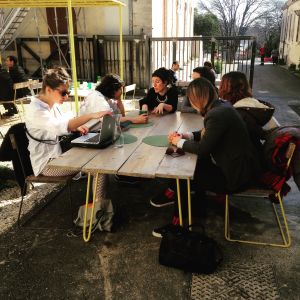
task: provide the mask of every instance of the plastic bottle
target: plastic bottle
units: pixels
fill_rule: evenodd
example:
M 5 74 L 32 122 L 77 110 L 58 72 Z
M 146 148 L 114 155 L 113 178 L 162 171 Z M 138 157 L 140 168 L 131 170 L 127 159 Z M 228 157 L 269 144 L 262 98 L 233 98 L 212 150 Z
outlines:
M 122 148 L 124 145 L 124 137 L 121 126 L 120 122 L 121 114 L 117 114 L 116 117 L 115 137 L 115 139 L 114 148 Z

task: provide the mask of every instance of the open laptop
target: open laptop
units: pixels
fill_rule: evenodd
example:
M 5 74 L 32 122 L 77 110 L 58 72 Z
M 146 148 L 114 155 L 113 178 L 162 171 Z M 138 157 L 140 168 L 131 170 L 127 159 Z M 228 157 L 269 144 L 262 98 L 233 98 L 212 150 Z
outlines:
M 102 124 L 101 128 L 99 132 L 90 132 L 87 134 L 73 140 L 72 139 L 71 145 L 74 146 L 82 147 L 95 148 L 104 148 L 108 146 L 114 142 L 115 123 L 115 119 L 114 117 L 109 115 L 105 115 L 103 118 Z

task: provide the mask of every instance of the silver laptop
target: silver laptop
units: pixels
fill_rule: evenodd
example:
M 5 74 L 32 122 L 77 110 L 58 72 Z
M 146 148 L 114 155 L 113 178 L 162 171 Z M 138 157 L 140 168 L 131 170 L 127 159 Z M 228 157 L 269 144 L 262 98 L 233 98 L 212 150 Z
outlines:
M 72 146 L 86 147 L 93 148 L 104 148 L 108 146 L 114 142 L 115 123 L 115 119 L 114 117 L 109 115 L 105 115 L 103 118 L 101 129 L 97 132 L 89 132 L 89 133 L 85 135 L 75 139 L 71 142 Z

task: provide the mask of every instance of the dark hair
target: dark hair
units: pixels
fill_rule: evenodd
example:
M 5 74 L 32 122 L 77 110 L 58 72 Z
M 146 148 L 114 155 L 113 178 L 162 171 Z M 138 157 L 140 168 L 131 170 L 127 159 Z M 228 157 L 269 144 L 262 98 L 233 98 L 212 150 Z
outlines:
M 124 82 L 118 75 L 114 74 L 108 74 L 102 78 L 101 82 L 95 89 L 104 95 L 105 97 L 110 98 L 114 98 L 115 94 L 115 92 L 119 90 L 123 85 L 124 87 Z
M 204 64 L 205 67 L 213 68 L 212 63 L 209 61 L 205 61 Z
M 71 78 L 70 77 L 70 76 L 65 69 L 61 67 L 56 67 L 58 68 L 48 69 L 43 78 L 42 90 L 44 93 L 46 86 L 47 86 L 51 88 L 51 89 L 55 89 L 58 87 L 62 84 L 68 84 Z
M 14 62 L 14 64 L 17 64 L 17 60 L 18 62 L 17 57 L 10 55 L 7 56 L 7 57 L 9 60 Z
M 193 68 L 193 72 L 199 73 L 201 77 L 203 77 L 210 81 L 213 85 L 214 87 L 215 85 L 215 76 L 211 70 L 209 69 L 211 68 L 209 68 L 205 66 L 206 67 L 198 67 L 194 69 Z
M 179 62 L 177 61 L 173 61 L 172 66 L 175 65 L 179 64 Z
M 163 68 L 160 68 L 156 70 L 152 73 L 152 77 L 159 77 L 163 82 L 167 82 L 167 84 L 169 84 L 173 82 L 173 74 L 171 74 L 171 71 L 166 69 L 167 68 L 161 67 Z
M 206 113 L 208 108 L 212 101 L 213 101 L 219 98 L 218 97 L 215 88 L 211 83 L 211 82 L 206 79 L 202 77 L 201 77 L 192 81 L 189 85 L 186 93 L 191 103 L 194 107 L 198 108 L 202 115 L 204 116 Z
M 248 97 L 252 97 L 252 92 L 245 74 L 241 72 L 236 71 L 232 71 L 224 75 L 223 76 L 220 84 L 219 93 L 220 98 L 229 101 L 233 104 L 242 99 Z

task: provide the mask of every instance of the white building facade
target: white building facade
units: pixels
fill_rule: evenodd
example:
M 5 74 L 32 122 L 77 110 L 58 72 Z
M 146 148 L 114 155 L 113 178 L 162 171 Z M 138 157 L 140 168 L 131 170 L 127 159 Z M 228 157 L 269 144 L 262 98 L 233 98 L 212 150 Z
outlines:
M 282 22 L 280 42 L 280 46 L 279 50 L 280 52 L 280 58 L 283 58 L 287 65 L 295 64 L 297 67 L 300 63 L 300 0 L 289 0 L 284 4 L 283 9 L 283 17 Z

